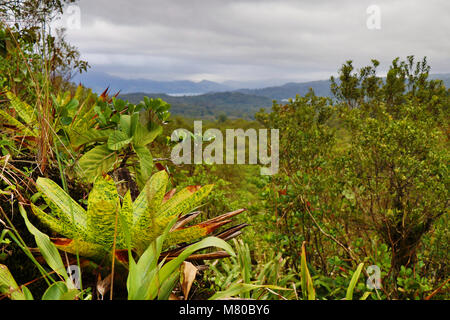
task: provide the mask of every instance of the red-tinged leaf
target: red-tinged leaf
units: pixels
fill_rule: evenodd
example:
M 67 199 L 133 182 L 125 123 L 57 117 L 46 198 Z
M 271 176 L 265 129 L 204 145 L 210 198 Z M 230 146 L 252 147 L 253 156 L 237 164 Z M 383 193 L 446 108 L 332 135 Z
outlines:
M 159 172 L 160 171 L 165 170 L 167 173 L 167 169 L 160 163 L 155 163 L 155 166 Z
M 109 85 L 101 94 L 99 97 L 100 100 L 102 101 L 106 101 L 107 97 L 108 97 L 108 93 L 107 93 L 109 89 Z
M 102 259 L 108 253 L 102 245 L 83 241 L 82 240 L 78 240 L 63 238 L 52 238 L 51 240 L 56 247 L 61 250 L 73 254 L 77 254 L 77 253 L 81 256 L 92 258 Z
M 192 185 L 185 187 L 192 193 L 193 193 L 199 190 L 202 187 L 199 185 Z
M 128 253 L 128 249 L 120 249 L 115 251 L 115 258 L 120 262 L 127 265 L 128 263 L 128 257 L 129 259 Z
M 174 196 L 174 195 L 176 192 L 176 188 L 171 189 L 169 192 L 168 191 L 165 195 L 163 199 L 162 203 L 164 203 Z
M 211 223 L 221 221 L 226 219 L 230 219 L 230 218 L 235 216 L 241 213 L 247 209 L 242 208 L 234 211 L 223 214 L 209 220 L 205 221 L 205 223 Z

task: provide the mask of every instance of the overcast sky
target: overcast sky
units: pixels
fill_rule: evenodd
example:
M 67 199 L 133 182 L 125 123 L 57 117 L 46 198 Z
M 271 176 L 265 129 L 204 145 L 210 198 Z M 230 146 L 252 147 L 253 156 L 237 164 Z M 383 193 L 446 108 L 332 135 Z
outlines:
M 197 81 L 203 79 L 215 81 L 235 80 L 239 81 L 281 79 L 296 81 L 327 79 L 348 59 L 354 60 L 356 66 L 368 65 L 373 57 L 381 61 L 380 71 L 386 70 L 391 60 L 398 56 L 403 58 L 412 54 L 418 57 L 427 56 L 434 73 L 450 73 L 450 0 L 391 0 L 387 1 L 345 0 L 253 0 L 248 1 L 228 0 L 143 0 L 116 1 L 112 0 L 80 0 L 81 28 L 68 30 L 68 40 L 79 48 L 83 56 L 95 69 L 126 78 L 145 78 L 157 80 L 174 80 L 185 79 Z M 368 29 L 366 22 L 372 16 L 365 11 L 371 4 L 380 7 L 381 29 Z

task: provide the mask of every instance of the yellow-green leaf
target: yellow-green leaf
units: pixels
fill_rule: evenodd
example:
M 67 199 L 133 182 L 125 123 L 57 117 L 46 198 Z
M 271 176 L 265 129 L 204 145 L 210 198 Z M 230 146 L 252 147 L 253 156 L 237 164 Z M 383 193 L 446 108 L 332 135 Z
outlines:
M 118 215 L 120 207 L 120 201 L 116 186 L 113 180 L 110 176 L 106 175 L 107 176 L 100 176 L 95 180 L 93 188 L 90 193 L 88 198 L 87 221 L 88 233 L 91 238 L 95 238 L 96 243 L 101 243 L 108 247 L 113 242 L 115 229 L 116 215 Z
M 86 211 L 74 200 L 60 187 L 53 181 L 49 179 L 45 178 L 39 177 L 36 183 L 38 189 L 53 205 L 59 209 L 58 213 L 63 216 L 59 217 L 65 221 L 72 222 L 74 230 L 82 234 L 86 233 L 87 222 L 86 215 Z
M 212 191 L 213 185 L 207 185 L 201 188 L 197 191 L 192 192 L 192 187 L 187 187 L 177 193 L 165 203 L 162 206 L 159 215 L 172 217 L 176 215 L 181 215 L 187 213 L 194 208 Z
M 82 237 L 82 234 L 78 232 L 76 228 L 71 224 L 53 217 L 43 211 L 38 207 L 31 203 L 32 212 L 46 225 L 54 231 L 60 234 L 70 238 L 78 238 Z
M 2 124 L 6 124 L 14 126 L 20 131 L 20 133 L 26 136 L 36 136 L 36 132 L 31 130 L 18 120 L 10 115 L 10 114 L 3 110 L 0 110 L 1 122 Z
M 11 105 L 22 119 L 28 124 L 32 124 L 32 123 L 36 122 L 36 116 L 34 112 L 34 109 L 26 103 L 22 101 L 15 95 L 12 92 L 8 91 L 6 93 L 7 98 L 10 100 Z
M 168 174 L 163 170 L 154 174 L 147 182 L 143 190 L 136 199 L 133 204 L 133 224 L 134 228 L 145 229 L 149 227 L 149 221 L 154 217 L 155 217 L 161 205 L 165 192 L 168 181 Z

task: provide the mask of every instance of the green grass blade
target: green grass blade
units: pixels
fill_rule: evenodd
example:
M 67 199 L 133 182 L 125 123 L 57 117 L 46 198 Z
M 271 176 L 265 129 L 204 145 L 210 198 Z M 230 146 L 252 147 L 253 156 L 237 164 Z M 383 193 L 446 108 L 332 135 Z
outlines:
M 357 268 L 353 275 L 349 285 L 347 289 L 346 296 L 346 300 L 352 300 L 353 298 L 353 293 L 355 286 L 356 286 L 360 276 L 364 263 L 360 263 Z
M 67 280 L 68 276 L 66 272 L 66 269 L 59 254 L 58 250 L 54 244 L 50 240 L 48 236 L 40 231 L 32 225 L 28 219 L 27 215 L 24 208 L 20 204 L 19 208 L 22 216 L 25 222 L 26 226 L 30 233 L 34 235 L 36 243 L 42 255 L 49 266 L 58 274 L 65 280 Z

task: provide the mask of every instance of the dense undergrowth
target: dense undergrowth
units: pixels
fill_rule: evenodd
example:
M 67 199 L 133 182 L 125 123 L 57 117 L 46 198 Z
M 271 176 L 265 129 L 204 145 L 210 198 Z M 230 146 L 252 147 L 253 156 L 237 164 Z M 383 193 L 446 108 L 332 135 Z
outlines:
M 416 62 L 413 57 L 393 61 L 385 80 L 377 76 L 378 62 L 356 71 L 349 60 L 339 69 L 339 80 L 332 79 L 333 99 L 318 97 L 312 92 L 282 104 L 274 102 L 271 112 L 261 110 L 254 121 L 221 117 L 203 122 L 203 129 L 254 129 L 271 128 L 280 130 L 280 167 L 277 175 L 261 176 L 258 165 L 174 164 L 170 161 L 171 133 L 181 127 L 193 132 L 193 120 L 170 115 L 170 106 L 164 100 L 147 98 L 136 104 L 118 99 L 105 90 L 100 96 L 70 82 L 69 72 L 86 70 L 88 64 L 80 60 L 75 49 L 39 29 L 38 24 L 6 26 L 0 23 L 0 288 L 1 298 L 22 299 L 218 299 L 233 297 L 249 299 L 447 299 L 449 292 L 448 171 L 449 91 L 441 81 L 427 79 L 430 68 L 426 59 Z M 80 267 L 81 274 L 75 285 L 66 269 L 68 265 Z M 49 10 L 61 10 L 61 3 L 54 1 Z

